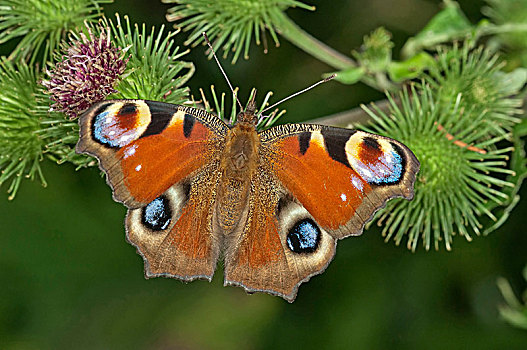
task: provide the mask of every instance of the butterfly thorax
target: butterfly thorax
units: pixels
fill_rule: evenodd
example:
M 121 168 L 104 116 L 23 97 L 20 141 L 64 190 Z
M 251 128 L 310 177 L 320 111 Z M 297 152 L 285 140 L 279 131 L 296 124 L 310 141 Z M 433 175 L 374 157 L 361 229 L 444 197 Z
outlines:
M 245 210 L 249 196 L 251 179 L 257 168 L 258 162 L 258 152 L 260 144 L 259 137 L 256 131 L 254 124 L 250 122 L 240 121 L 231 129 L 230 129 L 226 138 L 226 145 L 221 160 L 221 164 L 222 180 L 219 185 L 218 194 L 216 205 L 216 222 L 224 233 L 228 234 L 234 230 L 246 218 L 246 214 Z

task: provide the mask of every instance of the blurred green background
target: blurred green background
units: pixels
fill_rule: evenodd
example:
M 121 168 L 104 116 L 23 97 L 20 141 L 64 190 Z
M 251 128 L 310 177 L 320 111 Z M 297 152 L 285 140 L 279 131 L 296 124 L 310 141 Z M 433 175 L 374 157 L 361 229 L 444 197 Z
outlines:
M 527 262 L 527 234 L 524 221 L 527 210 L 527 202 L 523 200 L 503 227 L 487 237 L 477 237 L 470 243 L 457 238 L 452 252 L 419 250 L 415 253 L 384 242 L 376 226 L 357 238 L 349 238 L 339 243 L 336 257 L 325 272 L 300 287 L 298 299 L 292 305 L 279 298 L 261 294 L 247 295 L 239 288 L 223 286 L 221 266 L 212 283 L 197 281 L 187 284 L 163 278 L 144 280 L 142 259 L 124 239 L 124 206 L 111 200 L 111 191 L 97 169 L 75 171 L 71 165 L 59 166 L 46 161 L 44 169 L 49 186 L 44 189 L 36 182 L 24 182 L 15 200 L 9 203 L 5 191 L 0 203 L 0 349 L 296 349 L 345 348 L 366 349 L 527 349 L 527 332 L 511 327 L 499 318 L 497 307 L 503 300 L 495 284 L 497 276 L 507 277 L 518 294 L 526 287 L 520 272 Z M 381 24 L 393 32 L 396 53 L 409 35 L 415 34 L 439 9 L 440 1 L 413 0 L 329 1 L 309 1 L 318 8 L 315 12 L 291 9 L 287 14 L 307 31 L 345 54 L 360 46 L 363 36 Z M 282 39 L 280 47 L 263 54 L 261 47 L 253 46 L 248 61 L 241 60 L 234 66 L 227 60 L 222 60 L 230 79 L 241 88 L 242 101 L 246 99 L 252 86 L 258 88 L 260 95 L 272 89 L 275 100 L 300 89 L 317 80 L 330 69 Z M 331 82 L 285 103 L 282 107 L 289 110 L 282 122 L 301 121 L 342 111 L 384 97 L 381 93 L 359 84 L 350 87 Z M 104 8 L 107 14 L 128 14 L 132 20 L 158 26 L 163 23 L 167 5 L 147 0 L 118 0 Z M 227 86 L 214 62 L 207 60 L 201 45 L 185 57 L 194 62 L 198 71 L 188 85 L 197 97 L 199 88 L 214 84 L 219 91 L 227 91 Z M 481 18 L 482 1 L 464 0 L 459 4 L 474 23 Z M 181 46 L 186 36 L 183 32 L 175 38 Z

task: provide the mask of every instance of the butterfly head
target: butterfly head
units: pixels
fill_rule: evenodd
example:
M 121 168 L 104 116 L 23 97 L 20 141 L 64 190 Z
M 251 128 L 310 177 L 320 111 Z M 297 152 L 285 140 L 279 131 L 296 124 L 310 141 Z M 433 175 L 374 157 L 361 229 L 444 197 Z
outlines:
M 246 107 L 243 111 L 238 114 L 237 121 L 241 123 L 249 123 L 255 126 L 256 126 L 257 122 L 258 122 L 258 118 L 256 114 L 256 101 L 255 103 L 256 90 L 248 102 Z

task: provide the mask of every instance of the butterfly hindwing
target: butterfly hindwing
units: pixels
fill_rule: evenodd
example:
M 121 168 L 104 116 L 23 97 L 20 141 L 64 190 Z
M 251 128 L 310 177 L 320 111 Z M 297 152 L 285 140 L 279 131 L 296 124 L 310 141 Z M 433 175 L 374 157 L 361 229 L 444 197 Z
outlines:
M 225 257 L 225 284 L 241 286 L 248 292 L 265 292 L 282 297 L 290 302 L 295 299 L 299 285 L 313 275 L 323 271 L 335 254 L 335 239 L 317 224 L 311 214 L 300 204 L 291 197 L 268 170 L 266 165 L 262 164 L 259 170 L 255 173 L 251 182 L 251 196 L 249 200 L 249 213 L 247 223 L 227 241 Z
M 113 100 L 104 101 L 94 105 L 79 118 L 80 132 L 81 136 L 76 148 L 78 152 L 91 154 L 98 158 L 101 169 L 105 171 L 108 182 L 112 188 L 116 200 L 123 203 L 130 208 L 137 208 L 146 205 L 163 193 L 174 184 L 184 179 L 217 156 L 228 128 L 220 119 L 200 109 L 158 102 L 139 100 Z
M 198 278 L 212 279 L 220 251 L 220 243 L 217 236 L 212 234 L 212 217 L 216 190 L 219 178 L 218 166 L 217 162 L 212 162 L 189 180 L 185 180 L 173 186 L 167 191 L 143 208 L 129 209 L 125 222 L 128 241 L 135 246 L 145 262 L 145 277 L 165 276 L 178 278 L 187 282 Z

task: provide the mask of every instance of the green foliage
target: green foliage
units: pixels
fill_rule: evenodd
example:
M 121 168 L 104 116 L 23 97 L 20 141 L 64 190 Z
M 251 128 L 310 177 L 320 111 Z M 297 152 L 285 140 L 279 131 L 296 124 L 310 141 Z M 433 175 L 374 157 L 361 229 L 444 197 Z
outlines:
M 329 74 L 325 74 L 324 77 L 328 77 L 332 74 L 336 74 L 335 80 L 340 82 L 344 84 L 354 84 L 358 82 L 363 78 L 366 73 L 366 69 L 363 67 L 353 67 Z
M 67 170 L 49 166 L 45 175 L 69 204 L 57 210 L 50 202 L 58 194 L 43 190 L 26 200 L 8 204 L 24 219 L 27 210 L 40 225 L 38 235 L 23 235 L 35 225 L 4 220 L 14 233 L 1 235 L 3 247 L 10 238 L 14 247 L 1 268 L 10 287 L 2 289 L 0 311 L 0 342 L 6 342 L 2 329 L 16 329 L 7 345 L 38 348 L 42 344 L 18 342 L 27 332 L 33 340 L 45 337 L 34 332 L 36 323 L 47 326 L 39 329 L 43 333 L 60 332 L 49 348 L 70 347 L 68 336 L 83 339 L 94 348 L 109 348 L 104 335 L 110 334 L 110 344 L 123 344 L 120 334 L 128 334 L 124 329 L 136 329 L 145 318 L 146 331 L 124 338 L 129 347 L 205 347 L 213 344 L 228 348 L 258 344 L 262 347 L 290 346 L 292 342 L 306 347 L 343 347 L 343 337 L 322 337 L 336 330 L 368 348 L 404 347 L 410 344 L 423 344 L 432 337 L 450 345 L 452 328 L 440 328 L 457 318 L 457 335 L 472 335 L 482 330 L 466 316 L 480 311 L 472 303 L 463 310 L 463 295 L 458 299 L 459 276 L 484 279 L 497 261 L 513 262 L 505 245 L 489 239 L 477 245 L 463 245 L 450 254 L 403 254 L 387 247 L 375 246 L 376 237 L 364 234 L 348 256 L 335 260 L 336 267 L 312 281 L 295 304 L 284 306 L 277 299 L 261 295 L 249 296 L 239 315 L 225 317 L 240 301 L 232 295 L 243 291 L 220 288 L 219 279 L 205 289 L 194 283 L 182 289 L 167 280 L 145 281 L 137 273 L 137 263 L 110 271 L 106 266 L 127 260 L 121 238 L 116 238 L 118 249 L 109 248 L 107 231 L 99 229 L 90 215 L 70 215 L 67 209 L 74 206 L 82 214 L 100 206 L 100 197 L 108 194 L 108 189 L 86 199 L 68 187 Z M 196 46 L 202 42 L 201 32 L 206 30 L 215 45 L 234 61 L 247 56 L 253 41 L 267 49 L 266 35 L 278 46 L 278 38 L 289 41 L 338 73 L 337 80 L 344 84 L 364 83 L 378 90 L 388 90 L 388 112 L 375 104 L 366 109 L 373 123 L 364 128 L 402 141 L 414 151 L 421 163 L 413 201 L 392 200 L 377 217 L 385 238 L 412 249 L 452 249 L 456 234 L 468 240 L 510 226 L 509 216 L 520 201 L 520 187 L 527 174 L 525 151 L 527 122 L 521 109 L 527 80 L 525 0 L 489 0 L 484 12 L 489 18 L 473 24 L 454 1 L 444 1 L 444 7 L 425 27 L 406 42 L 401 53 L 394 53 L 389 30 L 380 28 L 365 36 L 363 45 L 352 57 L 339 53 L 302 30 L 284 12 L 291 7 L 313 10 L 310 6 L 291 0 L 166 0 L 175 4 L 167 18 L 188 33 L 187 44 Z M 68 50 L 58 53 L 69 37 L 71 53 L 84 34 L 95 45 L 106 32 L 113 48 L 120 48 L 117 58 L 129 61 L 107 97 L 152 99 L 175 103 L 192 103 L 186 84 L 195 71 L 192 63 L 181 61 L 185 53 L 174 45 L 181 35 L 161 27 L 149 29 L 118 16 L 113 20 L 101 18 L 100 0 L 4 0 L 0 6 L 0 43 L 20 40 L 9 58 L 0 61 L 0 184 L 5 184 L 12 200 L 23 178 L 37 178 L 45 185 L 42 168 L 44 158 L 81 167 L 96 165 L 95 159 L 75 154 L 74 147 L 78 139 L 78 124 L 50 105 L 54 102 L 38 82 L 48 78 L 37 67 L 53 68 L 68 56 Z M 514 326 L 527 328 L 526 297 L 517 298 L 506 280 L 497 281 L 507 305 L 500 307 L 501 316 Z M 229 104 L 211 88 L 210 94 L 201 91 L 201 106 L 233 124 L 238 111 L 236 103 Z M 522 338 L 501 326 L 500 337 L 475 339 L 476 347 L 496 347 L 505 343 L 522 349 Z M 86 271 L 75 270 L 76 281 L 71 274 L 70 256 L 83 257 L 90 246 L 101 254 L 85 264 Z M 355 324 L 377 325 L 375 329 L 394 329 L 398 336 L 380 344 L 372 328 L 353 328 Z M 54 239 L 64 224 L 81 229 L 77 235 L 64 236 L 59 247 Z M 259 129 L 269 127 L 284 112 L 277 110 L 259 121 Z M 85 189 L 96 187 L 82 174 L 77 174 Z M 242 338 L 232 337 L 233 323 L 245 332 Z M 413 324 L 401 326 L 400 316 L 403 312 Z M 78 304 L 80 289 L 88 291 L 81 296 L 89 307 Z M 111 218 L 117 213 L 115 208 L 102 211 Z M 335 279 L 330 288 L 318 278 Z M 97 277 L 101 289 L 89 289 Z M 349 279 L 349 266 L 360 266 Z M 269 92 L 261 103 L 261 111 L 271 97 Z M 86 35 L 84 21 L 96 36 Z M 203 322 L 199 317 L 206 314 L 213 322 Z M 191 324 L 205 324 L 205 332 L 195 327 Z M 108 303 L 110 292 L 115 292 L 114 303 Z M 276 319 L 299 327 L 284 327 Z M 53 295 L 60 295 L 60 301 L 50 302 Z M 327 307 L 337 299 L 340 307 Z M 447 316 L 439 314 L 441 303 Z M 320 319 L 333 320 L 320 326 Z M 434 273 L 442 268 L 450 274 Z M 14 268 L 10 264 L 13 260 L 21 265 Z M 410 288 L 425 280 L 420 288 Z M 82 319 L 70 316 L 83 313 Z
M 16 38 L 22 38 L 10 56 L 10 59 L 16 59 L 29 60 L 32 65 L 40 57 L 42 63 L 46 63 L 52 56 L 53 51 L 57 49 L 68 31 L 81 27 L 84 22 L 90 22 L 96 20 L 101 14 L 101 4 L 113 2 L 110 0 L 63 0 L 59 1 L 49 0 L 3 0 L 0 6 L 0 44 Z
M 433 90 L 424 83 L 399 94 L 400 108 L 393 96 L 388 96 L 391 103 L 389 115 L 374 106 L 367 110 L 374 122 L 367 130 L 394 138 L 403 142 L 412 150 L 421 163 L 421 167 L 415 186 L 415 198 L 411 201 L 390 201 L 379 217 L 379 224 L 383 224 L 383 234 L 387 240 L 392 239 L 399 245 L 406 236 L 408 249 L 415 250 L 420 240 L 427 251 L 431 246 L 438 250 L 441 240 L 448 251 L 451 249 L 453 237 L 456 233 L 471 241 L 472 234 L 481 234 L 482 227 L 480 216 L 484 215 L 496 221 L 496 216 L 486 208 L 486 202 L 491 201 L 501 206 L 508 198 L 501 190 L 505 187 L 513 187 L 512 183 L 502 180 L 501 176 L 514 173 L 507 167 L 508 153 L 512 152 L 512 147 L 501 148 L 499 143 L 504 137 L 482 138 L 487 132 L 484 114 L 471 114 L 464 110 L 460 97 L 455 103 L 446 106 L 437 100 Z M 453 135 L 458 140 L 462 140 L 463 144 L 453 142 L 447 134 Z
M 35 133 L 39 137 L 43 144 L 43 151 L 45 156 L 49 159 L 59 164 L 66 163 L 70 163 L 76 166 L 77 168 L 97 165 L 97 161 L 92 157 L 82 154 L 75 153 L 75 146 L 79 137 L 79 128 L 77 120 L 72 120 L 63 113 L 48 109 L 51 103 L 50 96 L 43 91 L 40 87 L 35 94 L 38 104 L 34 110 L 34 116 L 39 118 L 40 126 Z
M 489 6 L 482 9 L 482 12 L 488 16 L 496 25 L 518 24 L 525 24 L 527 21 L 527 0 L 487 0 Z M 527 33 L 515 31 L 516 32 L 507 32 L 497 35 L 506 47 L 515 51 L 523 51 L 527 49 Z M 523 63 L 527 63 L 524 60 Z
M 435 61 L 432 56 L 425 52 L 421 52 L 406 60 L 400 62 L 392 61 L 388 67 L 388 72 L 391 79 L 395 82 L 399 83 L 410 79 L 414 79 L 422 75 L 424 71 L 425 71 L 431 67 L 435 66 Z
M 437 98 L 442 104 L 449 104 L 460 103 L 468 115 L 473 116 L 484 115 L 483 120 L 484 125 L 480 131 L 479 139 L 494 136 L 503 136 L 512 131 L 513 126 L 521 121 L 518 116 L 522 114 L 522 98 L 508 98 L 518 94 L 527 81 L 527 76 L 523 68 L 510 73 L 505 73 L 499 70 L 504 66 L 498 55 L 493 54 L 481 47 L 471 51 L 467 44 L 460 48 L 456 44 L 451 48 L 440 47 L 436 65 L 432 66 L 430 73 L 425 76 L 426 82 L 432 87 Z M 468 129 L 473 122 L 472 118 L 464 118 L 458 120 L 456 124 L 460 130 Z
M 431 47 L 438 44 L 456 39 L 463 38 L 470 34 L 474 27 L 468 20 L 455 1 L 447 0 L 444 3 L 445 7 L 442 11 L 435 15 L 419 33 L 407 41 L 402 50 L 403 57 L 411 57 L 425 48 Z
M 39 121 L 33 114 L 37 104 L 35 94 L 37 90 L 36 75 L 33 68 L 23 63 L 13 63 L 3 58 L 0 62 L 0 167 L 0 184 L 10 181 L 8 189 L 9 199 L 13 199 L 23 177 L 33 179 L 38 176 L 43 185 L 46 185 L 40 166 L 43 149 L 43 142 L 36 133 L 40 129 Z
M 504 278 L 499 278 L 497 282 L 506 304 L 499 307 L 500 314 L 507 322 L 516 327 L 527 330 L 527 289 L 523 294 L 522 301 L 519 301 L 516 297 L 508 281 Z M 527 283 L 527 265 L 523 271 L 523 277 Z
M 455 1 L 449 0 L 444 0 L 444 9 L 433 17 L 423 30 L 413 37 L 408 39 L 402 50 L 403 57 L 411 57 L 425 49 L 432 49 L 439 44 L 450 42 L 457 40 L 468 40 L 473 43 L 484 36 L 497 35 L 490 38 L 489 46 L 494 47 L 508 45 L 503 42 L 503 38 L 510 36 L 515 37 L 521 37 L 527 35 L 527 23 L 521 20 L 522 16 L 522 11 L 527 11 L 524 0 L 489 0 L 488 2 L 494 6 L 482 10 L 491 16 L 496 22 L 492 23 L 485 18 L 475 25 L 469 22 L 467 18 Z M 515 8 L 511 12 L 515 12 L 520 17 L 503 15 L 507 12 L 503 9 L 510 9 Z M 501 19 L 507 16 L 507 23 Z
M 360 65 L 370 72 L 376 73 L 385 71 L 390 63 L 392 54 L 392 49 L 394 45 L 391 39 L 391 34 L 382 27 L 379 27 L 370 34 L 365 36 L 363 45 L 360 52 L 354 50 L 353 54 Z
M 105 19 L 105 27 L 111 27 L 113 34 L 112 39 L 118 47 L 130 48 L 130 56 L 125 73 L 126 78 L 119 81 L 116 87 L 117 92 L 110 97 L 115 98 L 136 98 L 165 101 L 171 103 L 184 103 L 188 97 L 188 88 L 182 87 L 194 73 L 195 69 L 192 63 L 179 60 L 189 51 L 179 52 L 179 47 L 174 45 L 174 38 L 178 32 L 164 33 L 164 25 L 156 32 L 154 27 L 148 33 L 144 23 L 141 27 L 135 24 L 133 31 L 129 19 L 125 15 L 125 22 L 123 27 L 119 16 L 117 14 L 115 22 Z
M 226 58 L 230 51 L 234 52 L 232 62 L 236 62 L 242 53 L 244 58 L 248 59 L 249 49 L 253 36 L 258 46 L 262 40 L 267 51 L 266 32 L 268 30 L 275 45 L 279 45 L 277 32 L 284 23 L 283 11 L 289 7 L 299 7 L 313 11 L 313 8 L 299 1 L 291 0 L 250 0 L 246 1 L 232 0 L 163 0 L 164 3 L 177 3 L 169 11 L 167 18 L 170 21 L 176 21 L 176 26 L 185 30 L 192 30 L 186 42 L 187 45 L 192 44 L 196 45 L 205 41 L 201 33 L 206 32 L 213 44 L 215 52 L 222 48 Z
M 502 225 L 518 202 L 518 191 L 527 173 L 524 157 L 524 145 L 519 130 L 522 100 L 519 96 L 527 81 L 527 71 L 522 67 L 509 72 L 504 71 L 505 64 L 499 55 L 483 47 L 473 48 L 477 37 L 488 32 L 478 29 L 491 27 L 483 21 L 478 27 L 470 24 L 456 3 L 447 0 L 445 9 L 433 18 L 425 28 L 413 38 L 409 39 L 403 50 L 410 58 L 402 62 L 385 60 L 384 66 L 378 65 L 379 71 L 386 70 L 392 81 L 399 82 L 418 77 L 425 79 L 418 89 L 419 95 L 408 98 L 406 90 L 400 95 L 401 105 L 395 103 L 398 98 L 391 96 L 390 114 L 376 108 L 376 113 L 369 112 L 374 120 L 372 130 L 405 142 L 414 151 L 421 163 L 414 202 L 390 202 L 379 217 L 387 240 L 392 237 L 398 245 L 406 236 L 408 248 L 414 250 L 421 239 L 425 248 L 438 247 L 441 240 L 450 251 L 453 236 L 458 234 L 470 241 L 473 234 L 488 234 Z M 439 46 L 436 58 L 421 50 L 452 39 L 464 37 L 468 38 L 461 46 L 455 41 L 451 46 Z M 426 132 L 419 128 L 420 123 L 434 127 Z M 511 33 L 522 28 L 520 24 L 506 29 Z M 376 56 L 378 61 L 390 55 L 383 53 Z M 365 38 L 364 45 L 370 45 L 371 39 Z

